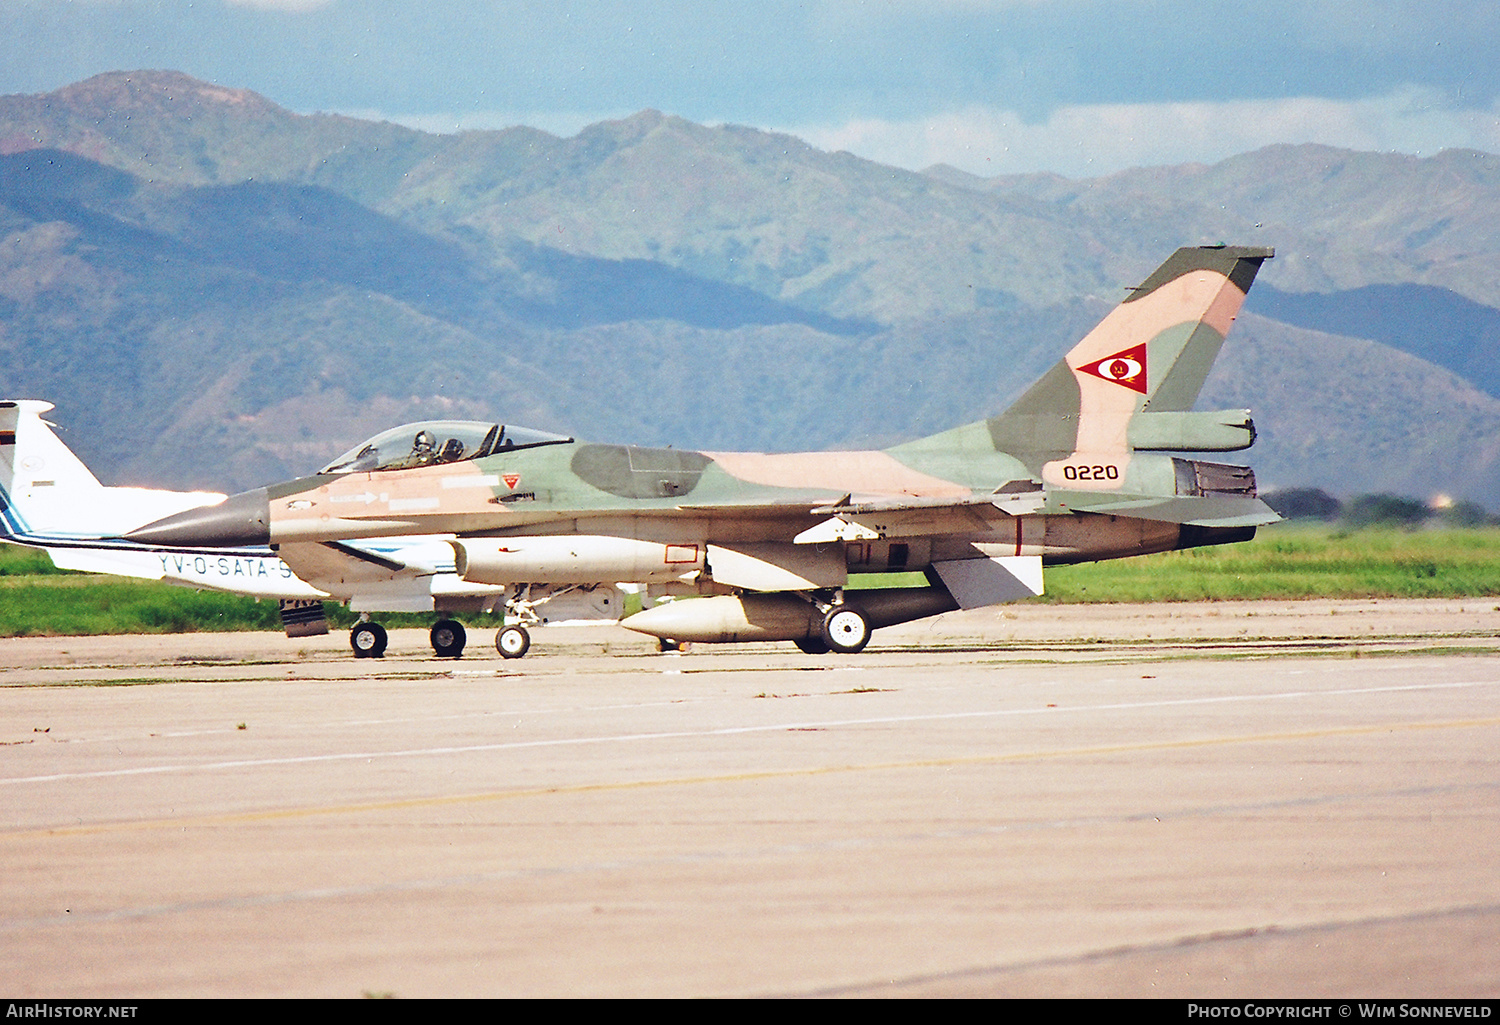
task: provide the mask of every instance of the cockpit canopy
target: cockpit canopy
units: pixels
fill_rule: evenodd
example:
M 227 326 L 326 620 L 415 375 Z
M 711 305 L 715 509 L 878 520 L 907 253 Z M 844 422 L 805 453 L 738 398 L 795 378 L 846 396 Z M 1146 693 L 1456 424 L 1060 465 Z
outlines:
M 355 472 L 374 472 L 464 461 L 514 449 L 569 442 L 571 438 L 527 428 L 473 421 L 432 420 L 403 425 L 380 433 L 344 453 L 319 470 L 318 474 L 337 474 Z

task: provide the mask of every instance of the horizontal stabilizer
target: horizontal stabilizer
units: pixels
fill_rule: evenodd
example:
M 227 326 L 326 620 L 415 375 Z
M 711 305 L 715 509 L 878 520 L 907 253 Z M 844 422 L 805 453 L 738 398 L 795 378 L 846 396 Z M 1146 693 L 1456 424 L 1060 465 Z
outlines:
M 1135 450 L 1229 452 L 1249 448 L 1255 442 L 1256 430 L 1248 409 L 1210 412 L 1141 412 L 1132 417 L 1128 425 L 1128 442 Z
M 1259 498 L 1224 495 L 1208 495 L 1200 497 L 1182 497 L 1136 496 L 1111 493 L 1062 492 L 1055 494 L 1060 503 L 1073 511 L 1125 516 L 1154 521 L 1217 527 L 1234 527 L 1257 526 L 1277 522 L 1282 518 Z

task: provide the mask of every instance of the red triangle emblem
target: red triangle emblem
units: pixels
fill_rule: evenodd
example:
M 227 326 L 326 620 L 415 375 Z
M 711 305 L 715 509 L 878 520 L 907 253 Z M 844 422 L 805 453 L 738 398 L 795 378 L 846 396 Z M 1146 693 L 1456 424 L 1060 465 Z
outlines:
M 520 479 L 520 474 L 508 473 L 500 476 L 508 488 L 514 490 L 518 484 Z
M 1087 373 L 1107 381 L 1121 385 L 1142 394 L 1148 392 L 1146 344 L 1142 343 L 1077 369 L 1081 372 Z

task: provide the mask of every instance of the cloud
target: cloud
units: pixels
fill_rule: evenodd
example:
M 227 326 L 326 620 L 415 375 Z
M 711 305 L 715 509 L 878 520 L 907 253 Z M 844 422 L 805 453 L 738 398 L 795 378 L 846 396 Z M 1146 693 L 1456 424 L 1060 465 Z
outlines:
M 917 170 L 942 162 L 982 176 L 1047 170 L 1072 177 L 1099 176 L 1134 166 L 1216 161 L 1271 144 L 1312 142 L 1365 151 L 1390 151 L 1426 155 L 1448 148 L 1474 148 L 1500 153 L 1500 109 L 1458 108 L 1436 89 L 1409 85 L 1383 95 L 1352 100 L 1305 97 L 1164 103 L 1074 105 L 1057 108 L 1041 122 L 1028 122 L 1014 112 L 976 105 L 919 120 L 858 119 L 839 124 L 793 126 L 783 129 L 827 150 L 845 150 L 879 162 Z
M 590 125 L 606 120 L 624 119 L 637 111 L 628 109 L 583 112 L 565 110 L 526 112 L 504 110 L 483 110 L 413 114 L 396 113 L 370 108 L 339 108 L 335 113 L 364 120 L 385 121 L 433 134 L 455 134 L 460 132 L 482 130 L 499 130 L 517 126 L 536 128 L 560 137 L 571 137 Z

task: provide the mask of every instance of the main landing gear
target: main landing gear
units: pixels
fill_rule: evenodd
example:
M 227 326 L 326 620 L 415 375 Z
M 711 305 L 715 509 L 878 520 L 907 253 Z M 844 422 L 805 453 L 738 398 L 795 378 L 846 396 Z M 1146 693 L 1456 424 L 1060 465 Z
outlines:
M 573 594 L 577 600 L 552 607 L 558 618 L 567 618 L 571 610 L 581 610 L 580 618 L 618 618 L 617 593 L 611 585 L 604 593 L 596 595 L 594 585 L 538 586 L 523 584 L 515 586 L 503 600 L 503 612 L 499 598 L 472 607 L 468 604 L 437 610 L 441 616 L 466 611 L 499 613 L 510 623 L 500 627 L 495 638 L 495 650 L 505 659 L 522 658 L 529 650 L 531 642 L 529 630 L 547 622 L 538 610 L 562 596 Z M 461 659 L 468 640 L 464 624 L 450 618 L 441 618 L 431 626 L 429 637 L 435 658 Z M 388 644 L 387 632 L 381 625 L 370 620 L 368 613 L 361 613 L 361 619 L 350 632 L 350 643 L 355 657 L 378 658 L 383 656 Z
M 387 632 L 380 624 L 369 621 L 361 621 L 351 630 L 350 641 L 355 657 L 362 658 L 382 658 L 388 642 Z
M 350 641 L 354 655 L 358 658 L 382 658 L 388 645 L 388 632 L 378 623 L 364 619 L 351 630 Z M 445 619 L 439 621 L 432 626 L 429 637 L 435 656 L 441 658 L 460 658 L 466 643 L 466 631 L 462 624 L 454 620 Z
M 460 622 L 444 618 L 431 627 L 429 638 L 435 657 L 456 659 L 461 658 L 467 642 L 466 630 Z M 356 658 L 382 658 L 388 645 L 388 632 L 378 623 L 371 621 L 361 621 L 351 630 L 350 645 Z M 499 654 L 506 659 L 521 658 L 529 649 L 531 641 L 528 630 L 519 624 L 501 627 L 496 636 L 495 646 Z
M 454 620 L 444 619 L 433 625 L 430 632 L 430 642 L 436 656 L 440 658 L 461 658 L 466 641 L 466 632 L 462 624 Z
M 809 599 L 824 614 L 817 634 L 792 640 L 796 647 L 806 654 L 821 655 L 830 653 L 853 654 L 862 651 L 870 641 L 872 632 L 868 617 L 863 610 L 851 604 L 845 604 L 840 600 L 829 604 L 817 599 Z
M 795 646 L 804 653 L 818 655 L 830 653 L 851 654 L 861 652 L 871 640 L 872 628 L 864 611 L 852 604 L 845 604 L 840 594 L 831 602 L 815 597 L 808 598 L 824 615 L 817 635 L 794 639 Z
M 831 607 L 826 613 L 823 621 L 820 640 L 825 644 L 827 649 L 838 653 L 851 654 L 862 651 L 868 643 L 872 632 L 868 621 L 863 612 L 850 605 L 839 604 Z M 797 643 L 805 652 L 809 649 Z

